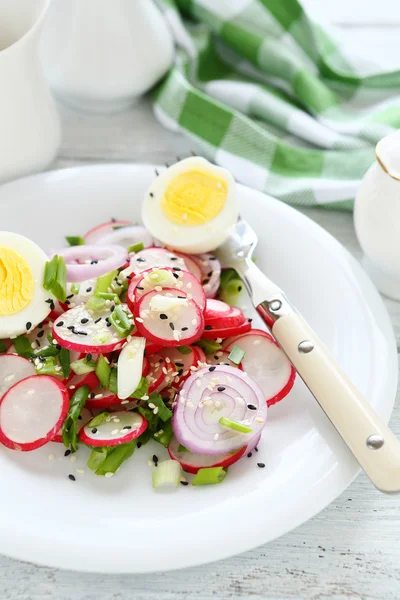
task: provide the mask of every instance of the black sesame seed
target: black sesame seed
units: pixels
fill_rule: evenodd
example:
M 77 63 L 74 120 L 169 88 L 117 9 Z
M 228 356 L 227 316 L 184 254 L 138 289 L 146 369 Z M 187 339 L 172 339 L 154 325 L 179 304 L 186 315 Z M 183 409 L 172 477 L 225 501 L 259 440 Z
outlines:
M 90 264 L 93 265 L 94 264 L 98 264 L 98 260 L 92 260 Z
M 242 289 L 242 286 L 238 286 L 237 290 L 239 293 Z
M 223 386 L 218 386 L 217 389 L 219 392 L 223 392 L 226 388 Z
M 39 323 L 37 327 L 41 329 L 42 327 L 43 329 L 43 323 Z
M 252 456 L 252 452 L 249 452 L 247 455 L 248 458 L 251 458 Z
M 207 330 L 211 330 L 212 329 L 212 325 L 206 325 L 204 329 Z
M 177 296 L 177 298 L 182 299 L 186 299 L 186 296 Z
M 56 326 L 59 327 L 63 326 L 64 324 L 64 322 L 62 321 L 58 321 L 60 322 L 56 323 Z
M 100 317 L 94 321 L 95 324 L 99 323 L 101 321 L 101 317 Z
M 70 301 L 68 300 L 66 300 L 65 303 L 66 305 L 70 305 Z
M 170 259 L 171 261 L 175 261 L 178 260 L 178 257 L 171 256 Z
M 140 286 L 136 286 L 135 290 L 136 289 L 141 290 L 144 290 L 144 288 Z
M 173 270 L 176 271 L 181 271 L 181 268 L 177 267 L 173 267 Z
M 55 346 L 57 350 L 61 350 L 61 345 L 57 344 Z
M 183 327 L 182 326 L 181 331 L 187 331 L 188 329 L 188 327 Z
M 257 466 L 260 468 L 264 468 L 265 467 L 265 463 L 260 462 L 258 464 L 257 462 Z
M 88 322 L 90 320 L 87 318 L 82 318 L 81 321 L 82 324 L 84 324 Z
M 254 449 L 257 453 L 258 451 L 258 447 L 255 447 Z
M 88 353 L 90 354 L 87 354 L 86 358 L 87 360 L 88 361 L 92 360 L 92 354 Z
M 41 345 L 39 340 L 37 339 L 36 338 L 35 342 L 40 349 L 40 347 Z
M 71 294 L 66 297 L 67 299 L 71 299 L 74 295 L 75 294 Z
M 72 481 L 76 481 L 76 479 L 74 475 L 70 474 L 69 473 L 68 478 Z
M 247 320 L 250 324 L 253 320 L 252 318 L 248 318 Z
M 51 303 L 54 301 L 50 298 L 48 299 L 46 299 L 45 302 L 50 304 Z
M 37 333 L 37 337 L 39 338 L 43 337 L 44 333 L 45 333 L 44 330 L 42 330 Z
M 169 326 L 171 329 L 171 330 L 175 330 L 175 327 L 173 323 L 171 322 L 170 321 Z
M 161 364 L 164 362 L 164 359 L 160 358 L 158 362 Z
M 31 322 L 27 322 L 26 324 L 26 328 L 27 332 L 32 326 L 32 323 Z
M 208 278 L 212 277 L 213 273 L 213 271 L 211 271 L 207 274 L 207 277 L 210 277 Z
M 220 358 L 216 355 L 214 355 L 214 359 L 217 360 Z
M 78 420 L 82 420 L 83 419 L 81 414 L 80 416 L 79 414 L 78 419 Z
M 92 287 L 88 287 L 86 290 L 86 292 L 88 292 L 92 291 Z
M 95 396 L 95 395 L 92 391 L 92 394 L 91 392 L 89 396 L 92 400 Z
M 209 279 L 207 278 L 203 280 L 202 283 L 204 285 L 208 284 L 209 283 Z
M 182 368 L 178 370 L 177 375 L 177 376 L 181 377 L 179 376 L 182 376 L 183 372 L 183 369 Z
M 123 429 L 124 430 L 130 430 L 133 428 L 131 426 L 127 425 L 128 426 L 124 426 Z
M 154 171 L 157 177 L 159 176 L 159 171 L 158 173 L 157 169 L 154 169 Z
M 257 410 L 257 407 L 256 406 L 252 404 L 248 404 L 247 407 L 248 409 L 253 410 Z
M 69 449 L 68 449 L 64 452 L 64 456 L 67 457 L 71 454 L 71 450 Z
M 213 261 L 217 260 L 217 257 L 213 256 L 209 258 L 210 262 L 212 260 Z
M 155 464 L 159 463 L 158 462 L 158 457 L 155 455 L 153 455 L 152 459 Z
M 215 370 L 216 368 L 216 366 L 212 366 L 210 367 L 209 368 L 210 373 L 211 372 Z
M 112 218 L 111 217 L 111 222 L 115 223 L 117 220 L 118 219 Z
M 139 449 L 142 445 L 142 444 L 139 440 L 137 443 L 137 448 Z
M 151 191 L 149 194 L 150 197 L 154 197 L 154 195 Z
M 175 366 L 180 367 L 184 367 L 184 363 L 180 362 L 175 362 Z
M 56 310 L 55 309 L 55 306 L 53 301 L 50 305 L 51 312 L 52 311 Z M 68 302 L 69 303 L 67 300 L 66 303 Z
M 136 260 L 136 262 L 146 262 L 146 259 L 145 259 L 141 257 L 137 257 Z
M 107 321 L 106 325 L 108 326 L 106 327 L 111 327 L 111 325 L 112 325 L 110 321 Z
M 75 329 L 74 333 L 77 335 L 81 335 L 86 336 L 88 335 L 87 332 L 80 331 L 76 331 Z
M 73 326 L 68 326 L 67 329 L 73 332 L 75 332 L 75 326 L 71 325 Z
M 96 434 L 98 430 L 95 426 L 91 431 L 92 434 Z
M 179 279 L 179 275 L 177 273 L 173 273 L 173 275 L 175 279 Z
M 160 319 L 164 320 L 168 319 L 168 316 L 164 313 L 162 313 L 159 315 Z
M 190 483 L 187 481 L 180 481 L 180 484 L 184 486 L 186 486 Z
M 115 305 L 112 305 L 110 308 L 111 314 L 115 309 Z

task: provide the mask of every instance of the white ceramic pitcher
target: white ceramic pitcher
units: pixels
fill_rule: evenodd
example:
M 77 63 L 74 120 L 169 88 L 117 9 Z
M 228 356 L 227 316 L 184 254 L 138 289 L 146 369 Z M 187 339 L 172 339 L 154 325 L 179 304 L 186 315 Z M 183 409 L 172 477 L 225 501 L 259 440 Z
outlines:
M 96 112 L 110 112 L 120 110 L 128 106 L 139 96 L 147 91 L 165 74 L 173 61 L 173 40 L 165 19 L 152 0 L 53 0 L 42 38 L 41 53 L 45 72 L 52 88 L 58 96 L 71 105 L 84 110 Z
M 364 264 L 375 284 L 382 293 L 396 300 L 400 300 L 400 130 L 381 140 L 376 147 L 376 161 L 367 172 L 361 184 L 356 197 L 354 215 L 355 230 L 364 253 Z
M 38 55 L 39 34 L 50 0 L 0 0 L 0 182 L 19 176 L 41 170 L 47 166 L 56 155 L 60 142 L 60 125 L 55 106 L 43 74 Z

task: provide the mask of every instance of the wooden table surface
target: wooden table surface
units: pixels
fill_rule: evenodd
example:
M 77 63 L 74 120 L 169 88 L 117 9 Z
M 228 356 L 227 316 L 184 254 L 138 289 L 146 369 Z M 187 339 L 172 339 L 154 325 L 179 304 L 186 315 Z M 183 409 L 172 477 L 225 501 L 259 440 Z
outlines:
M 46 598 L 57 600 L 168 600 L 192 598 L 196 600 L 239 598 L 281 600 L 353 600 L 368 599 L 400 600 L 400 498 L 392 496 L 384 496 L 375 490 L 364 475 L 360 475 L 348 489 L 323 512 L 296 530 L 269 544 L 239 556 L 215 564 L 182 571 L 139 576 L 118 576 L 78 574 L 18 562 L 0 556 L 0 599 L 5 600 L 36 600 Z M 64 127 L 64 141 L 55 168 L 81 164 L 116 161 L 123 162 L 163 162 L 189 153 L 191 146 L 186 140 L 161 128 L 153 117 L 149 102 L 144 101 L 125 113 L 107 117 L 80 115 L 60 106 Z M 345 22 L 342 27 L 345 36 L 376 56 L 386 57 L 387 61 L 400 63 L 400 26 L 394 27 L 391 22 L 380 26 L 369 19 L 367 26 L 350 26 Z M 360 258 L 360 250 L 354 234 L 351 214 L 306 208 L 305 213 L 336 237 L 355 257 Z M 400 304 L 385 299 L 392 321 L 400 349 Z M 391 421 L 394 432 L 400 437 L 400 407 L 396 406 Z

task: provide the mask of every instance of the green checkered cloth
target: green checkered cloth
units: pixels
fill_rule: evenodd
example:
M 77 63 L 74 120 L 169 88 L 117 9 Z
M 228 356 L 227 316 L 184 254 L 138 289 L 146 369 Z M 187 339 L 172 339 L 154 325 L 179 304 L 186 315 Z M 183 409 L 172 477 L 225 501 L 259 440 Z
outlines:
M 379 71 L 352 56 L 339 45 L 328 31 L 308 15 L 298 0 L 157 0 L 172 29 L 177 47 L 175 66 L 155 92 L 155 113 L 163 125 L 175 131 L 180 131 L 193 140 L 194 148 L 214 162 L 231 170 L 238 181 L 295 205 L 307 206 L 320 205 L 327 207 L 351 209 L 360 180 L 374 159 L 374 147 L 378 140 L 400 126 L 400 72 Z

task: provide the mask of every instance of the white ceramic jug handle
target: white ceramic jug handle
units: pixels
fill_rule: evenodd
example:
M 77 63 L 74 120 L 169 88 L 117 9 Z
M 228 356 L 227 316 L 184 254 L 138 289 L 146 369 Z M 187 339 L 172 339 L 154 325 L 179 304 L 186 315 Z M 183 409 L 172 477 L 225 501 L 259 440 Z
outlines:
M 302 316 L 293 309 L 285 297 L 282 295 L 271 301 L 262 303 L 256 308 L 272 331 L 274 336 L 305 383 L 352 452 L 359 463 L 374 485 L 383 492 L 400 492 L 400 442 L 374 411 L 370 405 L 339 366 L 326 348 Z

